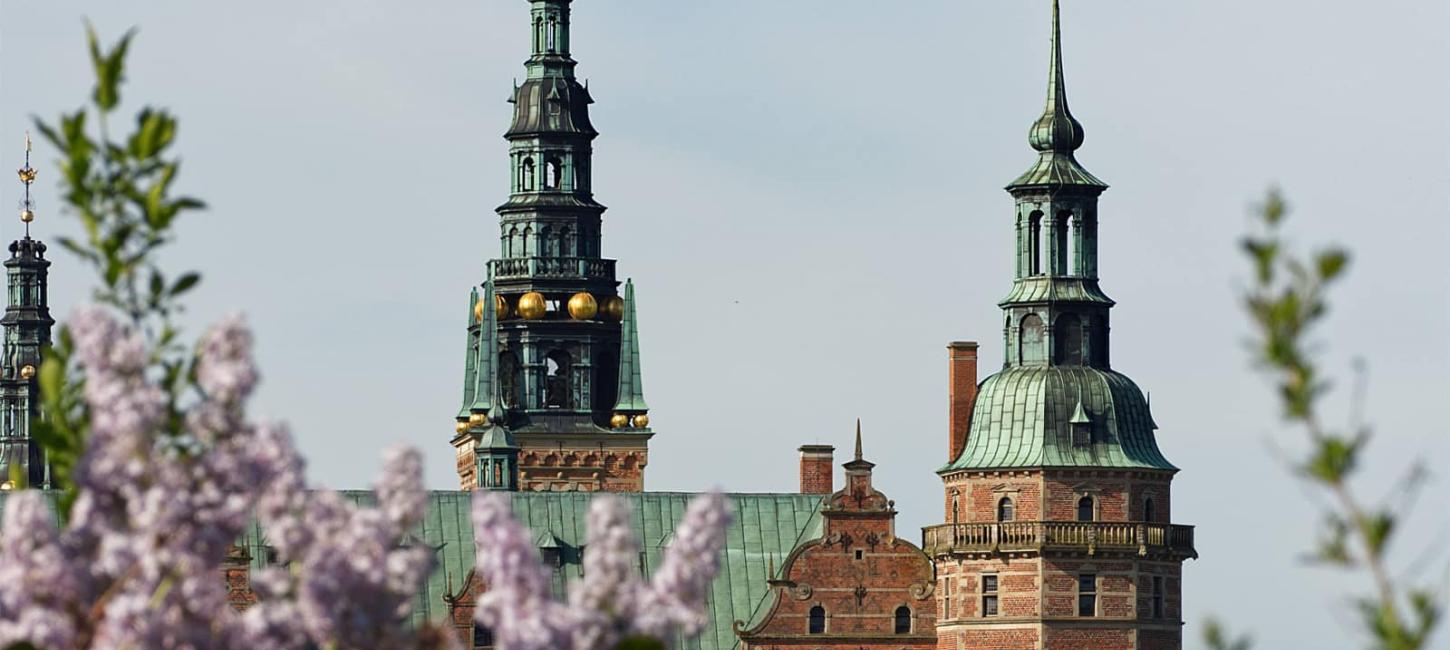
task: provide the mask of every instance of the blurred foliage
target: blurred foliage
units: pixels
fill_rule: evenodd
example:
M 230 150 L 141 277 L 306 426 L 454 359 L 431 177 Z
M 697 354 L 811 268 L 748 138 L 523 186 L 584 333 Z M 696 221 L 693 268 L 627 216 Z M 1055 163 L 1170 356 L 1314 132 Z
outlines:
M 182 431 L 178 401 L 192 382 L 194 354 L 180 343 L 174 317 L 182 311 L 181 298 L 199 284 L 201 277 L 195 270 L 169 275 L 156 260 L 160 249 L 175 238 L 174 227 L 179 215 L 205 207 L 195 198 L 174 195 L 172 187 L 180 170 L 180 160 L 169 151 L 177 135 L 178 121 L 164 110 L 145 106 L 136 115 L 132 132 L 114 136 L 110 121 L 120 104 L 126 57 L 135 31 L 129 32 L 108 48 L 103 48 L 92 26 L 86 25 L 87 46 L 96 81 L 87 104 L 50 122 L 36 118 L 35 127 L 58 152 L 64 212 L 79 219 L 85 234 L 84 239 L 59 238 L 60 245 L 86 263 L 96 274 L 93 299 L 122 313 L 156 351 L 152 362 L 158 380 L 172 397 L 168 433 L 177 436 Z M 44 415 L 31 424 L 35 437 L 46 451 L 58 487 L 65 489 L 61 513 L 67 513 L 74 496 L 69 475 L 83 449 L 88 419 L 82 399 L 83 378 L 72 362 L 72 343 L 68 330 L 62 326 L 38 373 Z
M 1244 239 L 1241 245 L 1251 264 L 1255 279 L 1243 299 L 1256 336 L 1252 343 L 1256 363 L 1275 383 L 1285 420 L 1308 434 L 1310 449 L 1293 465 L 1296 473 L 1331 496 L 1311 559 L 1317 563 L 1366 573 L 1374 585 L 1372 593 L 1354 598 L 1364 631 L 1377 650 L 1424 650 L 1442 612 L 1436 593 L 1428 589 L 1400 584 L 1388 568 L 1387 555 L 1404 511 L 1387 505 L 1368 505 L 1351 485 L 1371 436 L 1368 425 L 1353 421 L 1340 429 L 1324 425 L 1319 406 L 1329 384 L 1317 361 L 1320 348 L 1310 335 L 1328 313 L 1327 292 L 1348 271 L 1350 256 L 1343 248 L 1327 247 L 1303 257 L 1290 251 L 1282 231 L 1289 209 L 1279 191 L 1271 191 L 1257 210 L 1259 232 Z M 1215 650 L 1248 650 L 1248 639 L 1231 640 L 1218 622 L 1210 622 L 1205 631 L 1205 642 Z M 1426 472 L 1420 466 L 1411 467 L 1399 489 L 1410 494 L 1419 489 Z

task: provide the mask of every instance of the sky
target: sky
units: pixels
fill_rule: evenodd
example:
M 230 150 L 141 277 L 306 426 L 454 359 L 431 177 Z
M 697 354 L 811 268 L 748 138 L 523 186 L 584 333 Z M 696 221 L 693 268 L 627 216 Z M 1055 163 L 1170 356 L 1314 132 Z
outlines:
M 939 467 L 945 460 L 948 341 L 980 340 L 983 375 L 1002 364 L 998 302 L 1010 286 L 1013 202 L 1001 188 L 1034 161 L 1025 137 L 1044 100 L 1049 27 L 1048 0 L 579 1 L 574 8 L 573 52 L 594 96 L 596 198 L 606 205 L 604 251 L 637 286 L 645 387 L 655 431 L 645 483 L 650 490 L 794 491 L 798 444 L 835 443 L 843 461 L 858 417 L 879 487 L 898 503 L 898 532 L 909 539 L 942 518 Z M 1218 615 L 1268 648 L 1357 647 L 1349 594 L 1369 588 L 1364 579 L 1303 564 L 1324 501 L 1289 472 L 1304 435 L 1281 424 L 1268 383 L 1251 368 L 1239 295 L 1249 276 L 1236 242 L 1250 229 L 1248 210 L 1270 186 L 1282 186 L 1292 205 L 1290 236 L 1302 247 L 1344 243 L 1355 255 L 1348 279 L 1334 290 L 1331 320 L 1318 334 L 1326 369 L 1340 380 L 1324 405 L 1334 423 L 1351 416 L 1354 360 L 1366 365 L 1362 410 L 1376 431 L 1359 486 L 1370 500 L 1403 500 L 1389 485 L 1410 463 L 1425 463 L 1433 476 L 1394 548 L 1396 573 L 1448 588 L 1450 449 L 1444 398 L 1450 393 L 1450 285 L 1445 258 L 1450 242 L 1450 44 L 1446 3 L 1397 0 L 1370 3 L 1112 1 L 1063 3 L 1068 96 L 1087 136 L 1078 160 L 1112 186 L 1100 200 L 1101 278 L 1114 300 L 1114 365 L 1150 392 L 1162 450 L 1182 471 L 1174 482 L 1173 521 L 1196 526 L 1200 559 L 1185 564 L 1186 647 L 1197 648 L 1204 618 Z M 527 4 L 521 0 L 146 2 L 0 0 L 0 168 L 18 168 L 30 115 L 51 118 L 82 103 L 92 82 L 83 44 L 83 16 L 109 40 L 136 26 L 121 114 L 161 105 L 180 115 L 181 191 L 207 200 L 210 210 L 185 217 L 165 265 L 205 272 L 185 320 L 191 331 L 239 309 L 256 329 L 264 380 L 253 412 L 290 422 L 319 485 L 355 488 L 371 483 L 383 448 L 402 441 L 426 452 L 430 487 L 456 487 L 449 439 L 461 392 L 466 296 L 498 249 L 493 208 L 506 198 L 506 98 L 527 54 Z M 76 220 L 56 213 L 54 151 L 38 149 L 40 238 L 77 232 Z M 87 299 L 88 273 L 55 246 L 51 302 L 59 318 Z M 17 203 L 19 184 L 0 183 L 0 204 Z M 15 238 L 20 223 L 5 220 L 0 237 Z

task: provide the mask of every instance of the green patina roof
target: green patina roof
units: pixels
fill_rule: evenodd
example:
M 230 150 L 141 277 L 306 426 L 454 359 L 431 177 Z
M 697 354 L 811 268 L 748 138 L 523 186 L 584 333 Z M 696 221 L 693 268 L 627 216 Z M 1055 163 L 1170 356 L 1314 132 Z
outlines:
M 1055 467 L 1135 468 L 1177 470 L 1157 449 L 1154 424 L 1142 392 L 1129 378 L 1113 371 L 1082 366 L 1022 366 L 1008 368 L 986 379 L 981 385 L 973 408 L 967 442 L 958 458 L 940 470 Z M 1075 416 L 1085 416 L 1091 423 L 1092 443 L 1084 446 L 1073 445 L 1071 426 Z
M 1111 306 L 1116 303 L 1104 293 L 1095 279 L 1078 277 L 1032 276 L 1014 279 L 1011 292 L 998 303 L 1002 306 L 1019 303 L 1059 301 L 1068 301 L 1082 303 L 1095 303 Z
M 710 595 L 712 623 L 698 639 L 672 646 L 688 650 L 729 649 L 738 645 L 731 625 L 735 619 L 753 622 L 766 611 L 767 563 L 784 557 L 801 542 L 821 535 L 820 495 L 784 494 L 727 494 L 735 508 L 721 568 Z M 474 563 L 474 538 L 470 519 L 471 493 L 451 491 L 430 491 L 428 507 L 419 537 L 439 551 L 440 566 L 419 594 L 415 606 L 415 620 L 445 620 L 449 608 L 443 598 L 451 583 L 456 592 Z M 567 584 L 579 579 L 582 572 L 580 553 L 587 537 L 586 515 L 591 497 L 588 493 L 541 493 L 511 492 L 515 516 L 527 525 L 540 545 L 557 548 L 563 565 L 554 572 L 553 588 L 557 597 L 565 595 Z M 647 492 L 643 493 L 615 493 L 631 507 L 638 537 L 643 541 L 645 573 L 653 573 L 694 493 Z M 253 525 L 242 540 L 258 568 L 266 561 L 265 538 L 259 526 Z M 373 496 L 368 491 L 347 491 L 342 494 L 355 503 L 372 504 Z

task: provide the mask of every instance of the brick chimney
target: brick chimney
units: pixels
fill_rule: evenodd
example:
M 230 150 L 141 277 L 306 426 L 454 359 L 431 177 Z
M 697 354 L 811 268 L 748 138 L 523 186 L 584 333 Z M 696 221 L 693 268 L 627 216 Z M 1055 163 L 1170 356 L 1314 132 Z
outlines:
M 799 472 L 800 492 L 804 494 L 830 494 L 834 492 L 833 481 L 834 464 L 833 459 L 834 446 L 829 445 L 804 445 L 799 447 L 800 459 Z
M 949 344 L 949 383 L 950 403 L 949 426 L 949 455 L 948 462 L 954 461 L 963 449 L 968 433 L 969 422 L 977 390 L 977 375 L 978 343 L 971 341 L 958 341 Z

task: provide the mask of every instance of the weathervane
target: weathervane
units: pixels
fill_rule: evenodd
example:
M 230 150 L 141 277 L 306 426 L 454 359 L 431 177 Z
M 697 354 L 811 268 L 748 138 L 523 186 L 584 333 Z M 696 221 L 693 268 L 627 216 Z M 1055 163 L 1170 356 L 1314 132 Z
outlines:
M 24 197 L 21 204 L 20 220 L 25 224 L 25 237 L 29 239 L 29 224 L 35 219 L 34 204 L 30 192 L 30 188 L 37 176 L 37 170 L 30 166 L 30 156 L 32 149 L 32 142 L 28 130 L 25 135 L 25 158 L 24 166 L 18 170 L 20 180 L 24 186 Z

